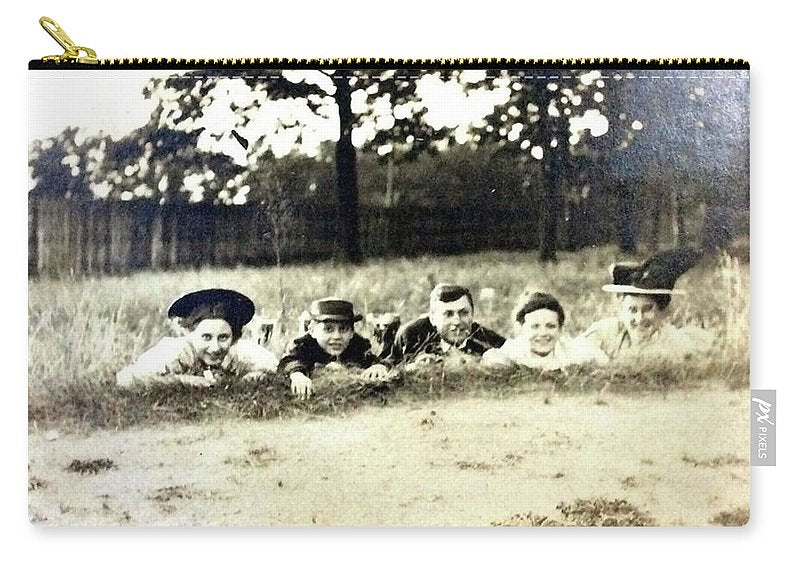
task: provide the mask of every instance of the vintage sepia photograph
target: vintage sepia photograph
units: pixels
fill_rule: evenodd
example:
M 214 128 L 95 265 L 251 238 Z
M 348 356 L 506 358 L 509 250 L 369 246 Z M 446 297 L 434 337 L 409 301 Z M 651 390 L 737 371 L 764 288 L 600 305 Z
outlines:
M 164 66 L 34 67 L 29 70 L 28 209 L 28 490 L 30 521 L 42 526 L 440 527 L 743 526 L 750 517 L 750 303 L 749 70 L 747 65 L 619 68 L 421 68 L 273 69 L 229 64 L 188 69 Z

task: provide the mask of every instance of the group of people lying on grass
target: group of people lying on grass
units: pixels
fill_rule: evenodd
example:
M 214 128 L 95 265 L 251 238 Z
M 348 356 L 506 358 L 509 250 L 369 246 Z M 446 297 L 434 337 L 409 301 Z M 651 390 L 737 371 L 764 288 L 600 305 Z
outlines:
M 674 288 L 676 280 L 697 261 L 698 254 L 690 250 L 675 250 L 656 255 L 643 264 L 618 263 L 611 266 L 612 282 L 601 289 L 618 295 L 619 314 L 597 321 L 574 339 L 562 334 L 566 314 L 560 302 L 550 293 L 536 292 L 526 296 L 514 313 L 515 335 L 508 339 L 474 321 L 475 304 L 468 288 L 442 282 L 432 289 L 427 313 L 401 327 L 397 320 L 384 324 L 380 349 L 373 353 L 371 341 L 355 332 L 355 323 L 362 319 L 350 301 L 334 298 L 315 299 L 308 308 L 305 332 L 293 341 L 280 359 L 255 340 L 241 338 L 243 329 L 256 313 L 254 303 L 242 293 L 226 289 L 205 289 L 182 296 L 169 307 L 168 316 L 178 322 L 183 332 L 179 337 L 165 337 L 117 375 L 117 383 L 125 387 L 134 383 L 169 380 L 199 385 L 212 385 L 224 374 L 246 379 L 276 372 L 289 380 L 293 394 L 306 399 L 313 391 L 313 376 L 319 368 L 357 369 L 367 380 L 382 381 L 401 368 L 411 370 L 443 362 L 461 364 L 474 363 L 493 368 L 524 367 L 551 371 L 588 363 L 604 366 L 613 360 L 655 357 L 677 362 L 710 349 L 714 337 L 709 331 L 693 326 L 678 328 L 668 322 L 668 308 L 673 295 L 684 293 Z

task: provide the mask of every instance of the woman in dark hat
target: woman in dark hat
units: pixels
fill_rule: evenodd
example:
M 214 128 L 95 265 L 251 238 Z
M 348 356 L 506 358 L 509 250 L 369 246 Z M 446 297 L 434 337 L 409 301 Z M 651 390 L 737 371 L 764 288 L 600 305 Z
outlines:
M 178 337 L 165 337 L 144 353 L 131 365 L 117 373 L 117 383 L 125 387 L 136 381 L 161 381 L 170 380 L 199 385 L 212 385 L 220 372 L 238 377 L 276 371 L 277 359 L 272 352 L 253 341 L 240 340 L 243 328 L 253 317 L 255 310 L 253 302 L 246 296 L 236 291 L 225 289 L 206 289 L 185 294 L 170 305 L 167 316 L 175 320 L 184 334 Z
M 562 335 L 565 313 L 561 304 L 553 295 L 541 292 L 526 294 L 514 312 L 516 335 L 510 338 L 498 349 L 491 349 L 484 353 L 481 363 L 487 366 L 505 368 L 519 366 L 544 370 L 560 370 L 569 366 L 593 362 L 602 366 L 608 362 L 608 357 L 593 344 L 580 337 L 572 339 Z
M 630 263 L 615 263 L 610 268 L 613 283 L 602 286 L 602 290 L 618 294 L 619 300 L 619 316 L 597 321 L 581 335 L 592 342 L 612 359 L 628 356 L 649 356 L 680 360 L 691 354 L 708 350 L 713 342 L 713 335 L 708 331 L 694 327 L 678 328 L 667 322 L 668 310 L 673 295 L 684 295 L 684 291 L 675 289 L 676 280 L 700 259 L 699 251 L 686 248 L 659 253 L 642 264 Z

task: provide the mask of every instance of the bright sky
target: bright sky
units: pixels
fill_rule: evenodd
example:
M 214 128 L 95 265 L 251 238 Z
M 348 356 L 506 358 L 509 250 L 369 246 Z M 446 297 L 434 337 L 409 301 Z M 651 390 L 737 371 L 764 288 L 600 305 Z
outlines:
M 158 75 L 158 71 L 84 70 L 67 70 L 63 71 L 29 71 L 29 141 L 48 138 L 57 135 L 67 127 L 80 127 L 83 137 L 104 132 L 115 138 L 119 138 L 145 123 L 155 106 L 155 101 L 143 99 L 142 90 L 151 76 Z

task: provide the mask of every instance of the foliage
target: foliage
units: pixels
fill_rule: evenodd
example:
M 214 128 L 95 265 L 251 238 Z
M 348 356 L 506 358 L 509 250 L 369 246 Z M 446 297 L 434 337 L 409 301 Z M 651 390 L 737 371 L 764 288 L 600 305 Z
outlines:
M 563 219 L 600 203 L 585 194 L 607 193 L 616 196 L 619 212 L 601 212 L 604 217 L 618 220 L 621 249 L 633 254 L 636 242 L 633 196 L 645 194 L 653 210 L 673 208 L 675 241 L 687 241 L 684 223 L 689 206 L 706 205 L 704 245 L 717 248 L 733 238 L 734 211 L 748 208 L 748 95 L 745 81 L 700 75 L 651 77 L 628 71 L 538 70 L 527 72 L 402 70 L 258 71 L 233 69 L 183 73 L 149 80 L 143 95 L 158 102 L 149 122 L 117 141 L 102 134 L 77 143 L 77 129 L 71 128 L 47 141 L 34 141 L 29 152 L 36 195 L 121 199 L 149 198 L 168 203 L 183 200 L 236 204 L 261 199 L 265 188 L 274 188 L 275 172 L 294 173 L 292 180 L 280 180 L 280 187 L 299 183 L 300 193 L 337 205 L 337 245 L 353 262 L 361 258 L 358 228 L 358 192 L 370 192 L 360 203 L 396 205 L 399 197 L 426 201 L 426 190 L 460 204 L 493 199 L 498 191 L 535 203 L 542 214 L 542 260 L 553 260 Z M 433 118 L 424 92 L 433 84 L 444 93 L 461 92 L 464 107 L 489 94 L 494 105 L 485 118 Z M 424 186 L 409 187 L 399 163 L 423 164 L 428 153 L 451 149 L 451 161 Z M 480 145 L 486 151 L 470 155 L 480 162 L 481 169 L 459 170 L 459 163 Z M 354 145 L 361 149 L 362 159 L 357 161 Z
M 36 181 L 31 191 L 34 196 L 44 196 L 70 198 L 86 198 L 91 196 L 90 185 L 90 173 L 96 166 L 98 157 L 90 152 L 107 144 L 108 140 L 104 137 L 88 139 L 79 144 L 76 140 L 78 128 L 67 128 L 57 136 L 44 141 L 34 141 L 29 148 L 29 165 L 31 169 L 31 177 Z
M 750 516 L 750 512 L 748 507 L 738 508 L 731 511 L 723 511 L 719 513 L 710 520 L 711 524 L 723 526 L 744 526 L 749 522 Z
M 353 374 L 337 372 L 321 373 L 315 379 L 315 395 L 308 401 L 297 400 L 290 392 L 288 381 L 281 376 L 266 374 L 260 379 L 245 382 L 229 379 L 208 388 L 166 382 L 126 389 L 104 382 L 86 383 L 70 382 L 52 388 L 31 398 L 28 419 L 41 427 L 53 425 L 117 428 L 164 422 L 204 421 L 220 418 L 268 419 L 307 414 L 340 414 L 365 405 L 389 405 L 400 402 L 462 397 L 503 398 L 522 393 L 541 392 L 548 395 L 555 393 L 647 393 L 680 389 L 695 389 L 720 383 L 722 379 L 714 377 L 715 367 L 708 364 L 677 372 L 672 365 L 661 363 L 646 367 L 645 371 L 628 367 L 596 370 L 575 369 L 563 374 L 552 374 L 535 371 L 500 372 L 474 368 L 447 370 L 435 367 L 422 371 L 402 374 L 387 382 L 368 382 Z M 664 377 L 673 379 L 665 384 Z
M 560 72 L 556 70 L 537 70 L 535 75 L 519 76 L 505 72 L 490 80 L 491 87 L 508 93 L 507 103 L 497 107 L 494 113 L 479 127 L 480 133 L 472 136 L 476 141 L 495 141 L 517 156 L 521 162 L 529 165 L 536 159 L 542 161 L 540 168 L 531 170 L 531 179 L 538 174 L 543 177 L 544 195 L 539 198 L 544 221 L 540 235 L 540 257 L 542 261 L 556 261 L 556 254 L 559 219 L 566 188 L 578 182 L 578 165 L 571 159 L 587 131 L 594 137 L 602 137 L 609 132 L 609 113 L 603 114 L 595 107 L 604 97 L 602 90 L 606 85 L 599 72 Z
M 402 70 L 392 70 L 381 72 L 337 69 L 328 72 L 314 71 L 307 72 L 268 70 L 257 73 L 247 70 L 215 70 L 198 77 L 192 73 L 152 79 L 144 91 L 145 96 L 161 100 L 153 119 L 156 126 L 187 130 L 205 128 L 211 145 L 228 151 L 232 157 L 234 148 L 238 152 L 237 164 L 255 166 L 262 154 L 268 151 L 282 157 L 293 148 L 304 147 L 313 155 L 315 142 L 307 142 L 304 137 L 317 137 L 316 145 L 327 136 L 313 131 L 324 130 L 325 123 L 338 116 L 338 133 L 335 156 L 338 225 L 337 245 L 346 259 L 356 262 L 361 260 L 358 215 L 358 191 L 353 133 L 358 128 L 364 133 L 363 147 L 375 149 L 385 155 L 396 147 L 404 156 L 414 157 L 432 144 L 438 133 L 421 119 L 425 109 L 417 93 L 415 79 L 426 72 Z M 264 130 L 264 109 L 274 102 L 273 108 L 283 108 L 284 112 L 273 119 L 273 128 Z M 256 168 L 252 168 L 254 182 L 263 177 Z M 227 144 L 234 139 L 241 148 Z M 355 100 L 360 101 L 364 108 L 356 108 Z
M 457 145 L 435 154 L 424 154 L 413 161 L 394 166 L 393 196 L 391 201 L 387 201 L 386 190 L 387 169 L 391 166 L 382 162 L 378 156 L 364 153 L 359 160 L 360 179 L 362 203 L 369 203 L 377 205 L 415 205 L 426 208 L 468 206 L 476 209 L 495 207 L 499 205 L 514 207 L 525 199 L 524 193 L 530 189 L 526 174 L 514 158 L 499 152 L 495 145 L 486 145 L 474 148 L 469 145 Z
M 116 468 L 116 464 L 111 459 L 105 458 L 100 459 L 86 460 L 74 459 L 66 468 L 67 471 L 83 474 L 96 474 L 102 471 Z
M 686 462 L 694 467 L 702 467 L 715 468 L 728 465 L 749 465 L 749 461 L 742 459 L 728 453 L 727 455 L 715 457 L 711 459 L 699 460 L 693 457 L 686 455 L 682 456 L 682 461 Z
M 578 499 L 570 503 L 560 503 L 557 508 L 562 514 L 565 521 L 572 526 L 654 526 L 654 519 L 625 500 L 620 499 L 612 500 L 602 498 L 590 499 Z
M 491 522 L 492 526 L 573 526 L 586 527 L 590 526 L 617 527 L 640 526 L 655 526 L 655 520 L 647 513 L 642 511 L 624 499 L 615 499 L 611 500 L 601 497 L 590 499 L 577 499 L 571 502 L 561 502 L 556 506 L 561 515 L 560 520 L 541 515 L 535 515 L 531 512 L 516 514 L 503 521 L 497 522 Z
M 197 148 L 199 131 L 184 132 L 148 124 L 115 141 L 107 136 L 89 137 L 80 143 L 76 142 L 77 129 L 69 128 L 59 135 L 43 141 L 35 141 L 30 150 L 31 175 L 35 182 L 32 191 L 33 196 L 74 197 L 84 199 L 130 200 L 137 198 L 151 198 L 162 202 L 216 200 L 230 182 L 241 181 L 242 168 L 234 164 L 230 157 L 223 154 L 203 152 Z M 192 176 L 198 181 L 199 194 L 186 188 L 186 180 Z
M 30 492 L 41 489 L 47 489 L 49 485 L 47 481 L 35 476 L 29 477 L 28 490 Z

